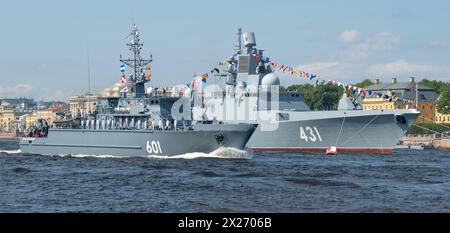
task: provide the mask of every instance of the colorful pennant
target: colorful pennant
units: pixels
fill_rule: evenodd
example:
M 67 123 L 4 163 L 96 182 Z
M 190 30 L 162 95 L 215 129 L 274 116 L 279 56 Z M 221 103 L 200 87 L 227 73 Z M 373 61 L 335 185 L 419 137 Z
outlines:
M 127 80 L 125 75 L 122 75 L 120 82 L 123 83 L 125 83 Z
M 128 91 L 128 87 L 124 87 L 120 92 L 121 93 L 127 93 Z
M 271 60 L 270 64 L 273 70 L 276 72 L 292 75 L 290 76 L 295 77 L 307 78 L 311 81 L 315 80 L 316 85 L 319 85 L 319 80 L 322 80 L 318 75 L 283 64 L 276 62 L 278 61 Z M 392 96 L 375 92 L 377 91 L 368 90 L 351 85 L 332 80 L 323 80 L 322 83 L 323 84 L 327 83 L 335 86 L 344 88 L 344 89 L 360 95 L 363 97 L 371 97 L 384 98 L 390 101 L 398 101 L 399 97 Z M 202 77 L 197 77 L 192 81 L 190 87 L 195 88 L 195 84 L 199 85 L 202 81 L 206 81 L 208 77 L 208 72 L 200 76 Z M 269 59 L 264 57 L 257 54 L 252 54 L 251 57 L 257 62 L 264 60 L 269 61 Z M 211 74 L 215 72 L 219 73 L 217 66 L 227 65 L 230 63 L 227 61 L 219 62 L 215 68 L 211 70 Z M 234 54 L 230 59 L 234 58 L 238 54 Z M 414 85 L 411 89 L 417 88 Z

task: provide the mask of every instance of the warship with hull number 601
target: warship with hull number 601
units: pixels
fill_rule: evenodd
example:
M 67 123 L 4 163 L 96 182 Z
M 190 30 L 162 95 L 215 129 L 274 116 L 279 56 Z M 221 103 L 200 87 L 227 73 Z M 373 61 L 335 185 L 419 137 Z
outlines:
M 146 156 L 150 155 L 171 156 L 194 152 L 210 153 L 222 147 L 227 147 L 243 149 L 258 125 L 253 123 L 229 123 L 216 124 L 209 122 L 199 122 L 184 120 L 174 120 L 170 113 L 171 108 L 176 99 L 163 93 L 146 92 L 145 83 L 149 81 L 144 72 L 144 67 L 151 63 L 153 59 L 143 60 L 140 55 L 143 44 L 140 41 L 140 35 L 136 24 L 131 34 L 132 38 L 131 43 L 127 44 L 132 53 L 133 58 L 125 60 L 121 58 L 123 72 L 125 75 L 125 66 L 131 67 L 132 73 L 126 80 L 124 76 L 122 89 L 118 95 L 107 96 L 99 99 L 96 111 L 90 114 L 84 114 L 74 119 L 59 121 L 52 127 L 43 119 L 39 119 L 35 127 L 29 129 L 28 135 L 20 140 L 20 148 L 23 153 L 28 153 L 46 155 L 76 155 L 80 154 L 91 155 L 134 156 Z

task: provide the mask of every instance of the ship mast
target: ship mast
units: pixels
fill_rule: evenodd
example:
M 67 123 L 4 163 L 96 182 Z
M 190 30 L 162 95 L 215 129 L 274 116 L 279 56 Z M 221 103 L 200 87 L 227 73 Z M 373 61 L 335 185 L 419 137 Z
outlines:
M 143 45 L 140 41 L 140 35 L 139 30 L 136 24 L 134 24 L 133 29 L 129 36 L 133 36 L 131 42 L 126 44 L 131 52 L 132 52 L 133 58 L 122 59 L 122 55 L 120 55 L 120 61 L 132 69 L 133 73 L 127 80 L 127 84 L 130 92 L 131 92 L 133 97 L 140 98 L 144 96 L 145 92 L 145 83 L 150 80 L 145 77 L 144 68 L 145 66 L 150 64 L 153 60 L 151 54 L 149 59 L 143 59 L 141 56 L 141 52 Z
M 241 54 L 242 48 L 242 29 L 240 28 L 238 28 L 238 31 L 236 35 L 237 35 L 237 41 L 239 43 L 235 46 L 237 54 Z

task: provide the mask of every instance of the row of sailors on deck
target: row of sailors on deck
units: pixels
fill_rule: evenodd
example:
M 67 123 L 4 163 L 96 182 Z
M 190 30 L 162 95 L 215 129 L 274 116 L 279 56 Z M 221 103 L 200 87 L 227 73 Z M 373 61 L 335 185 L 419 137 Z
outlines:
M 135 122 L 133 117 L 130 122 L 127 117 L 123 120 L 121 119 L 117 121 L 113 119 L 89 120 L 81 120 L 80 125 L 81 129 L 98 130 L 111 130 L 126 129 L 149 130 L 164 130 L 177 129 L 178 121 L 176 120 L 164 120 L 160 119 L 159 121 L 148 119 L 150 120 L 143 120 L 139 119 Z M 183 121 L 183 126 L 185 125 Z

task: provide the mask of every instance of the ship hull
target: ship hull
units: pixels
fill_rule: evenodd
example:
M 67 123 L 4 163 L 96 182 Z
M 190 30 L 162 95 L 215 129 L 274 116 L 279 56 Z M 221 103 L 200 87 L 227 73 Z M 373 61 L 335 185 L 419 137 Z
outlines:
M 50 129 L 47 138 L 22 138 L 20 141 L 20 147 L 23 153 L 46 155 L 107 155 L 125 157 L 136 157 L 153 155 L 162 156 L 171 156 L 194 152 L 210 153 L 221 147 L 230 147 L 243 149 L 257 126 L 250 124 L 240 124 L 238 125 L 222 125 L 198 126 L 204 130 L 168 131 L 130 130 L 90 130 L 68 129 Z M 216 136 L 222 134 L 224 139 L 219 142 Z
M 285 112 L 290 114 L 290 120 L 277 122 L 279 127 L 273 131 L 262 131 L 260 126 L 255 132 L 248 143 L 248 147 L 260 151 L 293 151 L 316 152 L 325 153 L 327 148 L 334 146 L 338 147 L 338 152 L 347 153 L 362 153 L 385 154 L 391 154 L 394 148 L 406 133 L 412 123 L 414 123 L 419 113 L 414 110 L 382 110 L 377 111 L 344 111 L 322 112 Z M 398 121 L 396 116 L 402 116 L 405 121 Z

